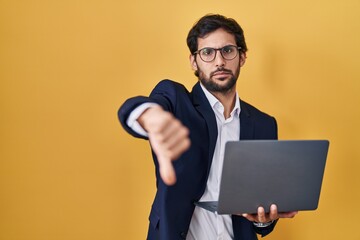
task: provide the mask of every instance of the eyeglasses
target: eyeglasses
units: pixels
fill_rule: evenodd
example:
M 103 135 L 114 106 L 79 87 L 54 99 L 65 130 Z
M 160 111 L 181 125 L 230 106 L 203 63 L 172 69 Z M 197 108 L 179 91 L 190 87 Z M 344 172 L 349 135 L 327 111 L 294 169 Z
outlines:
M 227 60 L 231 60 L 235 58 L 238 54 L 238 53 L 241 48 L 233 45 L 228 45 L 221 48 L 216 48 L 206 47 L 196 51 L 192 54 L 198 54 L 203 61 L 206 62 L 212 62 L 216 57 L 217 51 L 221 51 L 220 52 L 223 58 Z

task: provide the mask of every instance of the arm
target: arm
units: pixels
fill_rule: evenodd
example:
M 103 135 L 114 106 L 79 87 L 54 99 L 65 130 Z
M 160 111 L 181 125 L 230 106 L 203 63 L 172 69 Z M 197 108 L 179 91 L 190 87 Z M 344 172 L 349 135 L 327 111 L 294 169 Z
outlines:
M 177 101 L 177 97 L 180 93 L 184 95 L 189 94 L 184 86 L 170 80 L 163 80 L 154 88 L 149 97 L 139 96 L 128 99 L 121 107 L 118 112 L 119 119 L 124 129 L 130 134 L 136 137 L 147 139 L 149 139 L 152 149 L 156 155 L 157 160 L 159 164 L 159 170 L 162 180 L 169 185 L 174 184 L 176 180 L 174 169 L 171 162 L 175 160 L 185 151 L 190 147 L 189 131 L 179 120 L 174 117 Z M 137 131 L 127 124 L 129 118 L 134 110 L 143 104 L 147 104 L 151 102 L 151 106 L 143 112 L 137 117 L 137 121 L 147 134 L 142 133 Z
M 190 147 L 189 131 L 179 120 L 174 117 L 175 108 L 178 93 L 186 94 L 187 92 L 186 88 L 182 85 L 169 80 L 163 80 L 153 90 L 149 97 L 138 96 L 128 99 L 121 107 L 118 112 L 119 119 L 124 129 L 133 136 L 150 140 L 151 147 L 155 154 L 159 165 L 160 175 L 163 181 L 169 185 L 174 184 L 176 180 L 175 172 L 171 162 L 175 160 L 185 151 Z M 128 126 L 128 121 L 135 109 L 144 104 L 149 104 L 150 102 L 149 108 L 144 111 L 138 116 L 136 116 L 137 123 L 144 129 L 146 134 L 135 130 L 134 126 Z

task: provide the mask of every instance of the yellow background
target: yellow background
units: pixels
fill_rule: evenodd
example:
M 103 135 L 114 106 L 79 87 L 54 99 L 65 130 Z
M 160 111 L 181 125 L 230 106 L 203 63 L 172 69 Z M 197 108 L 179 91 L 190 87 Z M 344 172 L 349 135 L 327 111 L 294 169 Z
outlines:
M 182 82 L 189 88 L 196 82 L 190 67 L 185 39 L 188 31 L 196 20 L 206 13 L 220 13 L 236 19 L 243 26 L 249 50 L 247 62 L 241 72 L 238 88 L 241 97 L 268 113 L 277 117 L 280 139 L 329 139 L 331 144 L 318 211 L 302 212 L 294 219 L 281 221 L 268 239 L 360 239 L 357 229 L 360 225 L 359 217 L 360 123 L 360 63 L 360 0 L 338 0 L 298 1 L 276 0 L 241 1 L 237 0 L 211 1 L 179 1 L 151 0 L 147 1 L 83 0 L 0 0 L 0 240 L 86 240 L 145 239 L 148 222 L 147 218 L 155 189 L 152 160 L 147 142 L 130 137 L 120 127 L 116 114 L 121 103 L 130 96 L 147 94 L 160 79 L 169 78 Z

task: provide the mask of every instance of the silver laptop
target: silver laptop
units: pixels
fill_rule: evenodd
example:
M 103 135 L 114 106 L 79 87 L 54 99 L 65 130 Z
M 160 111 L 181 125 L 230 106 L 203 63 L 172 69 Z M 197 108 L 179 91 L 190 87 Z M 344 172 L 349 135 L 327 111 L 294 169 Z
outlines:
M 268 213 L 271 204 L 276 204 L 278 208 L 278 212 L 282 212 L 306 210 L 315 210 L 318 206 L 319 199 L 329 144 L 328 140 L 292 140 L 288 141 L 280 140 L 247 140 L 245 141 L 228 142 L 225 147 L 225 153 L 218 201 L 204 202 L 198 202 L 194 204 L 198 206 L 219 214 L 231 214 L 256 213 L 259 206 L 263 206 Z

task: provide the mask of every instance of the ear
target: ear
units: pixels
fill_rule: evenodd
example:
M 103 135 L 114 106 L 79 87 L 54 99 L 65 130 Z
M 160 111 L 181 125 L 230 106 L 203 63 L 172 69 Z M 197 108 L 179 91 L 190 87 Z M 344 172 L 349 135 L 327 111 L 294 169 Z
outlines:
M 189 58 L 192 69 L 192 70 L 197 71 L 198 69 L 197 63 L 195 57 L 197 55 L 190 54 Z
M 245 64 L 246 58 L 247 58 L 246 53 L 241 52 L 240 55 L 240 67 L 241 67 Z

